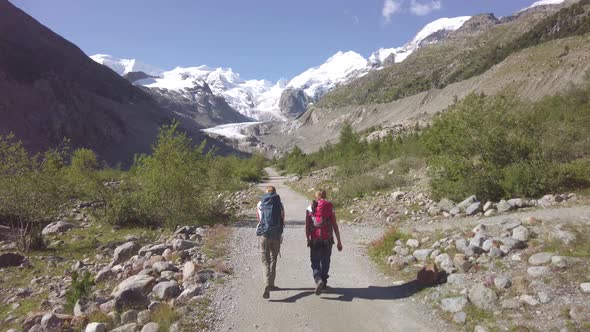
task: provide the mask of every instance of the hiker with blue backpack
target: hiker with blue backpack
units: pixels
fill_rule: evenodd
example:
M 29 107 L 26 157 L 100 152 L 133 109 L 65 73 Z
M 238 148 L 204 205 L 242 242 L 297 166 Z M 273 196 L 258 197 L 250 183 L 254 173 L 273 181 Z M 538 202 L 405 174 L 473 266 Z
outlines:
M 280 249 L 285 220 L 285 212 L 280 197 L 276 192 L 275 186 L 267 186 L 265 193 L 257 205 L 257 218 L 258 222 L 256 234 L 261 237 L 261 247 L 262 261 L 264 265 L 264 269 L 265 285 L 263 295 L 264 300 L 270 298 L 270 291 L 277 290 L 275 283 L 277 258 L 280 252 Z
M 310 254 L 311 266 L 316 287 L 315 294 L 320 295 L 323 290 L 327 288 L 327 282 L 329 277 L 329 273 L 332 248 L 334 241 L 333 235 L 336 235 L 338 252 L 343 250 L 339 229 L 334 211 L 332 203 L 327 200 L 327 194 L 325 190 L 319 190 L 315 196 L 316 200 L 312 201 L 312 204 L 307 208 L 306 215 L 306 226 L 305 228 L 308 248 L 310 246 Z

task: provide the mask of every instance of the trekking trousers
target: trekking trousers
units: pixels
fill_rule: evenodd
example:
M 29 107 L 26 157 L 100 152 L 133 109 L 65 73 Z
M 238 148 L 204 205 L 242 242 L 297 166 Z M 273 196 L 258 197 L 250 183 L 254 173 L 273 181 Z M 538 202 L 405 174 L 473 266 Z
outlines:
M 326 283 L 329 277 L 330 262 L 331 260 L 332 244 L 327 244 L 325 245 L 312 245 L 310 248 L 310 254 L 311 266 L 314 280 L 316 283 L 322 280 Z
M 264 275 L 266 286 L 275 286 L 276 268 L 277 260 L 280 250 L 281 240 L 279 237 L 278 239 L 268 238 L 266 236 L 262 236 L 261 243 L 261 247 L 262 261 L 264 265 Z

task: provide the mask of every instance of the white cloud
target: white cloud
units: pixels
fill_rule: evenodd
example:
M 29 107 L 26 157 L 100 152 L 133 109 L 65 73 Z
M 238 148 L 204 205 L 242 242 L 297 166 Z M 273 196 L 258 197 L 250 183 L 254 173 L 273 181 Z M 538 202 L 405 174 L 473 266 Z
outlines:
M 432 0 L 428 2 L 423 3 L 416 0 L 412 0 L 411 3 L 410 7 L 410 11 L 416 15 L 421 16 L 427 15 L 436 10 L 440 10 L 442 8 L 442 4 L 440 0 Z
M 390 22 L 391 20 L 392 15 L 393 15 L 401 10 L 401 4 L 399 0 L 385 0 L 383 5 L 382 14 L 386 22 Z

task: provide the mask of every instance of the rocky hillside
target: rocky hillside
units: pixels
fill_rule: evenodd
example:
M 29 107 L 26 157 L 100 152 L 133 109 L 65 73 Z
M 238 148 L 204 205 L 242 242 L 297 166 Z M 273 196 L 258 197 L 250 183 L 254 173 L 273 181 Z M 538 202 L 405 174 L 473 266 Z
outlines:
M 189 121 L 162 107 L 152 96 L 131 84 L 112 71 L 92 61 L 77 47 L 50 30 L 6 0 L 1 0 L 0 5 L 0 92 L 0 135 L 15 134 L 31 153 L 58 146 L 67 137 L 72 147 L 87 147 L 97 152 L 100 158 L 113 163 L 130 161 L 134 153 L 147 152 L 154 141 L 159 127 L 170 122 L 175 118 L 180 118 L 186 131 L 190 132 L 197 142 L 205 137 L 198 132 L 199 127 L 193 120 Z

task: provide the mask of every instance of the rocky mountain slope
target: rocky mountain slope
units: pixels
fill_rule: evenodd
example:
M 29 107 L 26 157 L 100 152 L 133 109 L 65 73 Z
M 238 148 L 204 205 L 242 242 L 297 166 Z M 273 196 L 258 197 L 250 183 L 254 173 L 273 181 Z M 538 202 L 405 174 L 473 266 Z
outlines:
M 180 117 L 169 110 L 163 109 L 151 95 L 134 86 L 120 76 L 91 60 L 76 46 L 53 32 L 6 0 L 0 0 L 0 118 L 0 135 L 15 134 L 30 152 L 41 151 L 58 146 L 64 138 L 68 138 L 72 147 L 86 147 L 95 150 L 100 158 L 113 163 L 130 161 L 134 153 L 147 152 L 154 141 L 160 126 Z M 180 118 L 183 127 L 198 141 L 204 138 L 195 122 Z
M 259 132 L 270 133 L 257 138 L 264 142 L 271 142 L 280 149 L 289 150 L 295 143 L 306 151 L 314 151 L 329 141 L 336 140 L 342 124 L 346 122 L 351 124 L 356 131 L 382 127 L 385 131 L 399 127 L 412 127 L 417 123 L 428 121 L 435 114 L 444 110 L 455 101 L 473 92 L 491 94 L 509 90 L 526 99 L 537 100 L 545 96 L 561 91 L 571 85 L 585 82 L 590 41 L 584 33 L 588 16 L 587 6 L 582 2 L 571 6 L 567 3 L 563 5 L 537 6 L 503 19 L 498 19 L 490 14 L 478 15 L 473 17 L 441 43 L 423 47 L 410 56 L 405 61 L 368 74 L 330 92 L 296 121 L 283 124 L 262 124 L 265 128 Z M 460 78 L 449 79 L 461 72 Z M 491 52 L 503 46 L 502 51 Z

